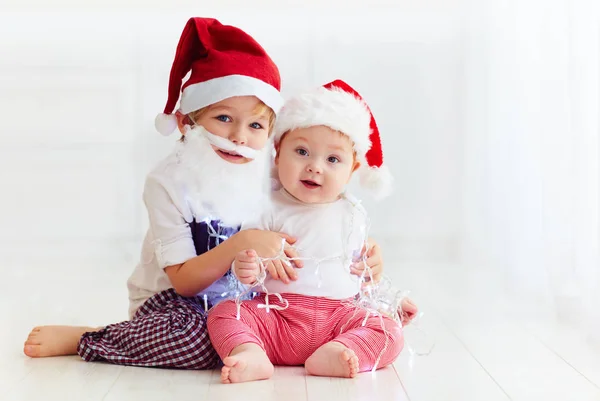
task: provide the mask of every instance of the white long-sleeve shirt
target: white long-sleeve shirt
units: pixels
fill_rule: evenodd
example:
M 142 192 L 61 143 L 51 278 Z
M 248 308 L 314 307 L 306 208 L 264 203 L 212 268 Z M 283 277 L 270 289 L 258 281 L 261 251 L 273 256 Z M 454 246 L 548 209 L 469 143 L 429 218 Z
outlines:
M 173 154 L 158 165 L 146 178 L 143 197 L 149 218 L 149 227 L 143 243 L 140 260 L 127 282 L 129 294 L 129 317 L 133 317 L 138 308 L 150 297 L 165 290 L 172 288 L 172 284 L 164 271 L 165 267 L 183 263 L 202 253 L 237 232 L 237 228 L 226 227 L 211 219 L 205 211 L 194 209 L 189 201 L 189 188 L 173 178 L 175 175 L 173 169 L 177 168 L 177 162 Z M 231 274 L 226 274 L 198 295 L 206 295 L 209 303 L 215 304 L 223 298 L 222 294 L 228 293 L 229 298 L 233 290 L 242 289 L 236 279 Z

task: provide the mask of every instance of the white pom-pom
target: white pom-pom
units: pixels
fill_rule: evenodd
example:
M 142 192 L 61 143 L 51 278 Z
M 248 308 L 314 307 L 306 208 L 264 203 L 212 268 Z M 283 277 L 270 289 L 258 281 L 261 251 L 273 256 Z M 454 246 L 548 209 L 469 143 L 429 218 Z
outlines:
M 370 192 L 375 199 L 383 199 L 391 193 L 392 187 L 393 177 L 387 166 L 375 167 L 369 167 L 367 166 L 360 169 L 360 182 L 361 186 Z
M 171 114 L 160 113 L 156 116 L 155 121 L 155 127 L 158 132 L 164 136 L 168 136 L 174 132 L 177 127 L 177 119 L 175 115 Z

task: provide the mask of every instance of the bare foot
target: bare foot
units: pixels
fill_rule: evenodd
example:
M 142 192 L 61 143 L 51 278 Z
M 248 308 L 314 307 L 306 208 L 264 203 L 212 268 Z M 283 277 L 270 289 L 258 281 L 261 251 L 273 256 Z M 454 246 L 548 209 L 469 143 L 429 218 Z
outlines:
M 243 382 L 268 379 L 274 374 L 274 368 L 265 352 L 259 345 L 252 343 L 246 343 L 235 348 L 223 361 L 224 365 L 221 371 L 221 383 L 239 383 Z
M 30 333 L 24 345 L 24 354 L 30 357 L 43 357 L 69 355 L 76 355 L 79 341 L 84 332 L 97 331 L 99 328 L 71 326 L 42 326 L 40 327 L 35 327 Z
M 359 368 L 359 363 L 358 358 L 354 352 L 339 342 L 331 341 L 318 348 L 305 362 L 305 368 L 308 374 L 317 376 L 340 377 L 352 378 L 357 375 Z

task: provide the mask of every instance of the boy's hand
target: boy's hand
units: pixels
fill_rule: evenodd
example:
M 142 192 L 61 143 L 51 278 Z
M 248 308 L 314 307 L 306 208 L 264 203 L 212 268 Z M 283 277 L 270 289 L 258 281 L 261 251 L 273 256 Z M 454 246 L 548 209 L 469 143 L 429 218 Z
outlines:
M 252 229 L 250 230 L 244 230 L 236 234 L 238 237 L 243 249 L 253 249 L 263 258 L 273 258 L 281 254 L 282 242 L 284 247 L 283 251 L 283 255 L 289 258 L 297 258 L 299 253 L 291 246 L 296 242 L 295 238 L 289 236 L 284 233 L 261 230 Z M 303 262 L 298 260 L 291 263 L 298 268 L 303 267 Z
M 370 268 L 372 277 L 374 282 L 379 282 L 383 273 L 383 261 L 381 251 L 381 249 L 378 244 L 371 239 L 369 239 L 366 246 L 361 250 L 361 259 L 351 266 L 351 273 L 358 276 L 362 275 L 365 268 L 365 263 L 362 259 L 366 251 L 366 265 Z M 365 272 L 365 280 L 369 281 L 370 277 L 369 274 Z
M 248 285 L 252 284 L 256 281 L 257 277 L 260 273 L 260 266 L 259 266 L 256 252 L 253 250 L 246 250 L 238 253 L 234 261 L 233 267 L 233 271 L 235 275 L 242 284 Z

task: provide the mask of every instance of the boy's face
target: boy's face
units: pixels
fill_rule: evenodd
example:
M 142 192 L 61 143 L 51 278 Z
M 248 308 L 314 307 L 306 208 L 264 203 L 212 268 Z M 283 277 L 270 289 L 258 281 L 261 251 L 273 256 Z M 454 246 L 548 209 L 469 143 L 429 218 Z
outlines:
M 269 114 L 265 112 L 257 114 L 256 110 L 265 110 L 265 107 L 260 107 L 262 103 L 259 99 L 253 96 L 240 96 L 226 99 L 210 106 L 196 117 L 194 123 L 203 126 L 206 130 L 215 135 L 228 140 L 238 146 L 244 146 L 256 150 L 261 150 L 265 145 L 269 136 Z M 223 159 L 231 163 L 238 164 L 246 163 L 252 160 L 238 154 L 234 151 L 226 151 L 211 144 L 214 151 Z M 182 123 L 179 128 L 182 129 Z
M 325 126 L 314 126 L 314 127 L 298 129 L 286 133 L 279 145 L 275 162 L 278 167 L 279 176 L 282 186 L 292 195 L 304 203 L 326 203 L 335 201 L 343 191 L 353 172 L 359 167 L 359 163 L 355 161 L 353 145 L 348 137 Z

